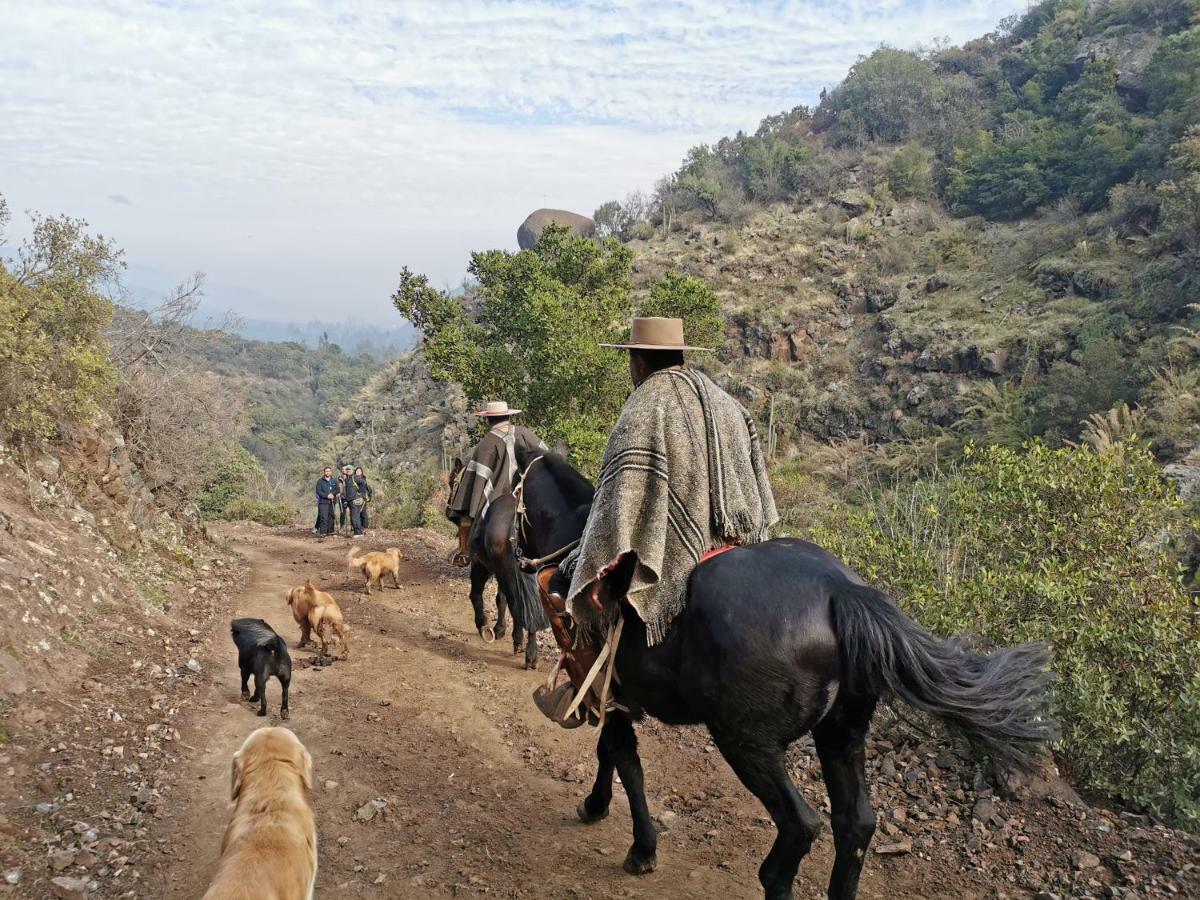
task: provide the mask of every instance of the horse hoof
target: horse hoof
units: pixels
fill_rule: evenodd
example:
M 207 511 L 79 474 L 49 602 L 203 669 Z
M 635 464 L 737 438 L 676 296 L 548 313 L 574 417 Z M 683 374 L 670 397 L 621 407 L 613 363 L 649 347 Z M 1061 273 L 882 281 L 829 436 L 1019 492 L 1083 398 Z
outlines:
M 655 871 L 657 864 L 656 855 L 652 853 L 649 857 L 642 858 L 635 850 L 631 848 L 623 864 L 623 868 L 626 873 L 633 875 L 642 875 L 651 873 Z
M 248 701 L 250 698 L 250 692 L 247 690 L 243 690 L 241 693 L 241 699 L 244 701 Z
M 496 634 L 494 628 L 491 626 L 485 625 L 479 629 L 479 634 L 485 643 L 493 643 L 496 639 Z
M 265 709 L 261 709 L 255 714 L 260 717 L 264 717 L 268 714 L 267 713 Z
M 608 817 L 609 813 L 609 808 L 607 807 L 600 813 L 593 815 L 587 809 L 586 800 L 579 803 L 576 810 L 579 820 L 586 825 L 591 825 L 599 822 Z
M 280 716 L 282 720 L 289 720 L 289 710 L 285 708 L 281 710 Z
M 527 670 L 537 670 L 537 661 L 535 660 L 531 661 L 527 660 L 524 664 L 524 668 Z

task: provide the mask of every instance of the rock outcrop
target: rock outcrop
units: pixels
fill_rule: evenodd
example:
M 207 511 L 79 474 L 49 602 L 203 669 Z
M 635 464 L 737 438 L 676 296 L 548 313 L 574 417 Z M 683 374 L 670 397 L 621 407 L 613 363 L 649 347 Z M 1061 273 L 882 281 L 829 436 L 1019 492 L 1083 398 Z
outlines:
M 523 250 L 530 249 L 537 241 L 545 227 L 550 224 L 564 225 L 570 228 L 573 234 L 590 238 L 595 232 L 594 222 L 588 217 L 564 210 L 542 208 L 533 212 L 520 225 L 517 232 L 518 245 Z

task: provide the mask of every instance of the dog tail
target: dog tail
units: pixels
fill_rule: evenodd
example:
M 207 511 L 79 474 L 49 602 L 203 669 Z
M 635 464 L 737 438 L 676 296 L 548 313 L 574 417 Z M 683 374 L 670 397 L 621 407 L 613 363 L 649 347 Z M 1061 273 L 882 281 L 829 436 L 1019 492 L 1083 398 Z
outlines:
M 359 551 L 357 547 L 352 547 L 347 551 L 346 559 L 348 567 L 352 570 L 359 568 L 361 561 L 359 557 Z

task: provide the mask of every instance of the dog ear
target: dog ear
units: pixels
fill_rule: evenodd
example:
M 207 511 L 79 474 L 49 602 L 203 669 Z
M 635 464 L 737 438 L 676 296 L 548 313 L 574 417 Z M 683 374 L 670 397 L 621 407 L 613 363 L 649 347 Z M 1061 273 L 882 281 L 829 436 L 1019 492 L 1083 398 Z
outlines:
M 312 787 L 313 766 L 311 755 L 308 750 L 300 745 L 301 763 L 299 767 L 299 775 L 306 791 L 311 793 Z
M 240 758 L 241 750 L 235 752 L 232 759 L 231 776 L 231 801 L 235 801 L 239 798 L 242 787 L 243 777 L 243 766 Z

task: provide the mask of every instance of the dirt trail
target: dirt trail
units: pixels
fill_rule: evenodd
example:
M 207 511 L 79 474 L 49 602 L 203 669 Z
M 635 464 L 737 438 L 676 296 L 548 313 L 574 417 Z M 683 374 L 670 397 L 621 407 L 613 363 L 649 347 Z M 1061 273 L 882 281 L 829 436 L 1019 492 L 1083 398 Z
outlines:
M 671 828 L 660 836 L 658 872 L 635 880 L 620 868 L 631 839 L 628 808 L 618 785 L 610 819 L 588 828 L 575 821 L 574 808 L 590 787 L 594 771 L 594 729 L 566 732 L 545 722 L 529 700 L 538 676 L 521 669 L 507 638 L 485 646 L 474 633 L 464 576 L 440 562 L 437 538 L 409 533 L 401 545 L 406 557 L 399 591 L 389 588 L 367 599 L 358 578 L 345 571 L 346 540 L 316 541 L 242 524 L 223 534 L 251 563 L 250 579 L 229 602 L 229 614 L 265 617 L 294 647 L 298 634 L 282 595 L 309 575 L 337 597 L 350 624 L 351 658 L 326 668 L 307 668 L 312 652 L 292 650 L 295 667 L 289 723 L 313 754 L 320 853 L 318 895 L 343 897 L 416 897 L 473 894 L 535 898 L 598 897 L 760 897 L 755 871 L 774 837 L 774 829 L 699 731 L 641 727 L 641 744 L 652 812 L 665 813 Z M 203 663 L 209 683 L 185 728 L 194 749 L 177 772 L 173 818 L 164 828 L 168 855 L 158 874 L 164 898 L 200 897 L 213 869 L 227 817 L 229 757 L 253 728 L 278 721 L 279 688 L 271 681 L 268 720 L 239 699 L 236 659 L 224 619 L 212 630 Z M 861 897 L 979 897 L 996 895 L 925 860 L 868 859 Z M 802 870 L 797 897 L 822 897 L 832 855 L 826 832 Z M 384 804 L 368 822 L 358 810 L 375 799 Z

